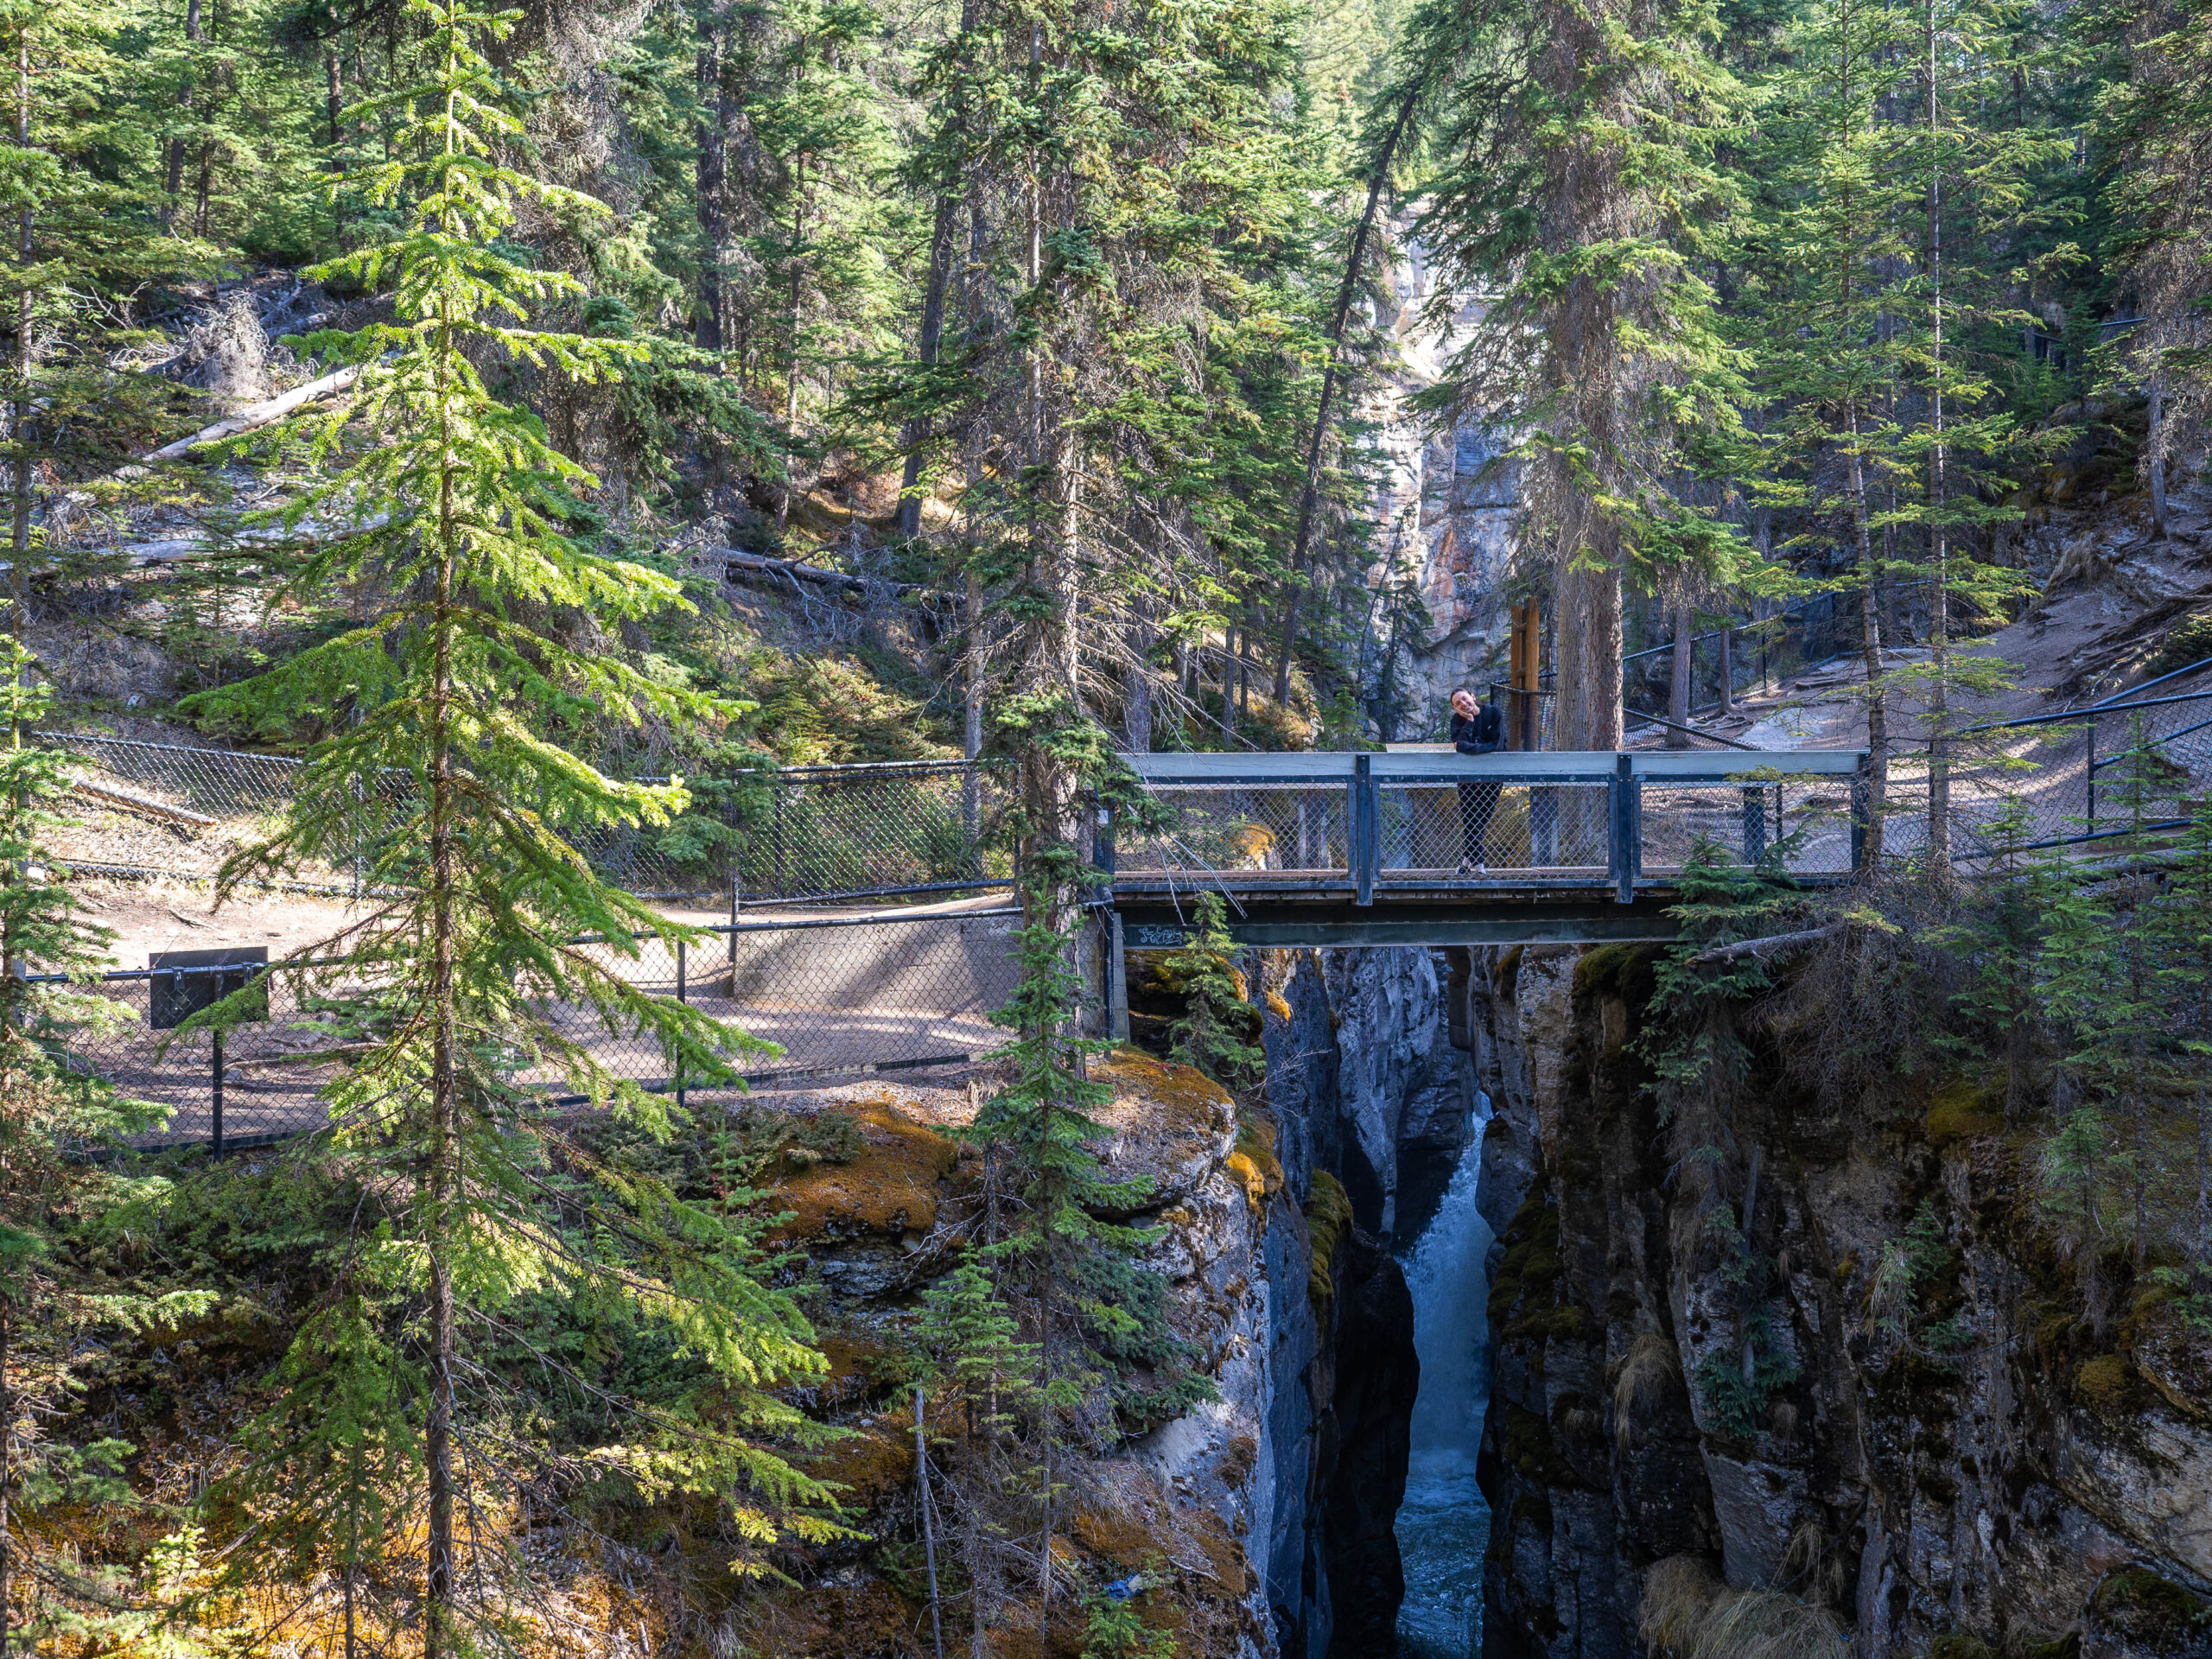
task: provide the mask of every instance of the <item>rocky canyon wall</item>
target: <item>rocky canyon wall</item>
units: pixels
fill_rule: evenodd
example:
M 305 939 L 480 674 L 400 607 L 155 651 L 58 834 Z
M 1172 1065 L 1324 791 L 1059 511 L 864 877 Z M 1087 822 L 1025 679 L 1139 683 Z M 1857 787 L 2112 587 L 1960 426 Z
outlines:
M 1845 1097 L 1791 1083 L 1756 1042 L 1750 1077 L 1695 1123 L 1660 1122 L 1640 1045 L 1652 957 L 1641 949 L 1480 951 L 1468 984 L 1475 1070 L 1498 1111 L 1484 1146 L 1483 1210 L 1500 1233 L 1492 1263 L 1493 1390 L 1484 1442 L 1483 1482 L 1496 1514 L 1487 1569 L 1487 1649 L 1495 1659 L 1610 1659 L 1641 1652 L 1639 1605 L 1662 1561 L 1700 1560 L 1737 1592 L 1770 1591 L 1826 1610 L 1864 1659 L 2092 1659 L 2212 1654 L 2212 1348 L 2152 1295 L 2101 1307 L 2053 1258 L 2018 1150 L 1960 1079 L 1898 1079 Z

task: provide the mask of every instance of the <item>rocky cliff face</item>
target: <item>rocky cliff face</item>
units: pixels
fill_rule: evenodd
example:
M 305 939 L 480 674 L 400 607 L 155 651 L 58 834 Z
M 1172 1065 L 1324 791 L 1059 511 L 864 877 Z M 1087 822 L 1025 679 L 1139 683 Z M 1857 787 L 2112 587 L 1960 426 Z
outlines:
M 1399 738 L 1410 740 L 1441 725 L 1446 696 L 1452 687 L 1502 677 L 1510 620 L 1506 599 L 1519 523 L 1517 468 L 1497 461 L 1507 440 L 1478 422 L 1462 422 L 1441 432 L 1413 405 L 1415 396 L 1444 378 L 1452 354 L 1465 343 L 1473 302 L 1465 302 L 1440 327 L 1429 322 L 1427 310 L 1436 296 L 1437 276 L 1421 246 L 1401 226 L 1377 321 L 1395 337 L 1402 365 L 1360 413 L 1376 432 L 1381 473 L 1372 512 L 1377 559 L 1370 575 L 1370 589 L 1378 593 L 1399 580 L 1414 584 L 1429 619 L 1416 637 L 1406 640 L 1398 677 L 1409 712 Z
M 1639 1605 L 1685 1577 L 1650 1572 L 1660 1561 L 1701 1559 L 1738 1591 L 1771 1590 L 1827 1610 L 1866 1659 L 1942 1652 L 1946 1659 L 2212 1654 L 2212 1356 L 2203 1337 L 2144 1303 L 2102 1313 L 2060 1289 L 2015 1151 L 1970 1103 L 1904 1088 L 1839 1101 L 1789 1084 L 1758 1063 L 1733 1102 L 1696 1125 L 1659 1122 L 1637 1045 L 1650 983 L 1648 955 L 1618 950 L 1488 952 L 1469 987 L 1478 1071 L 1499 1110 L 1485 1144 L 1484 1210 L 1499 1229 L 1491 1304 L 1495 1370 L 1483 1471 L 1497 1518 L 1487 1571 L 1489 1648 L 1502 1658 L 1603 1659 L 1639 1652 Z
M 1427 951 L 1277 952 L 1260 965 L 1269 1101 L 1287 1191 L 1300 1211 L 1273 1224 L 1311 1236 L 1310 1257 L 1270 1255 L 1268 1271 L 1280 1276 L 1302 1259 L 1316 1264 L 1302 1307 L 1288 1294 L 1296 1280 L 1277 1277 L 1268 1433 L 1262 1453 L 1274 1495 L 1263 1570 L 1274 1628 L 1286 1659 L 1389 1652 L 1403 1581 L 1393 1526 L 1406 1478 L 1408 1420 L 1418 1381 L 1410 1299 L 1389 1247 L 1431 1211 L 1462 1146 L 1473 1100 L 1465 1023 L 1449 1015 L 1465 979 Z

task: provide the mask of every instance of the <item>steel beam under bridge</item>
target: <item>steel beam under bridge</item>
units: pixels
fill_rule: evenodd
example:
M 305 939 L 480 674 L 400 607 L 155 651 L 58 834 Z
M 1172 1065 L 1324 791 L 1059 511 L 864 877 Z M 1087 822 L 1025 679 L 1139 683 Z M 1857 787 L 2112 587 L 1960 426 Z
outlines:
M 1671 941 L 1678 930 L 1669 911 L 1679 897 L 1671 888 L 1641 889 L 1627 906 L 1611 897 L 1515 896 L 1491 892 L 1389 894 L 1365 906 L 1346 899 L 1315 900 L 1252 892 L 1236 893 L 1228 903 L 1227 930 L 1235 943 L 1253 947 L 1461 946 Z M 1116 906 L 1124 949 L 1173 949 L 1185 944 L 1192 925 L 1193 898 L 1187 891 L 1179 907 L 1154 895 L 1116 894 Z

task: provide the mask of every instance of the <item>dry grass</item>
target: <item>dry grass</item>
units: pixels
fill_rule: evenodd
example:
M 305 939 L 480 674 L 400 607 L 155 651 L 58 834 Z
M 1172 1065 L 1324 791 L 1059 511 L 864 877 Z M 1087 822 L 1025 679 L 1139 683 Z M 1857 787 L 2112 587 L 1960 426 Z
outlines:
M 1833 1616 L 1821 1607 L 1787 1594 L 1769 1591 L 1734 1591 L 1726 1587 L 1702 1559 L 1681 1554 L 1657 1562 L 1646 1576 L 1638 1615 L 1638 1632 L 1654 1654 L 1663 1652 L 1676 1659 L 1848 1659 L 1849 1648 Z
M 1644 1332 L 1635 1338 L 1616 1364 L 1612 1386 L 1614 1428 L 1617 1446 L 1624 1456 L 1633 1447 L 1636 1423 L 1656 1413 L 1681 1383 L 1680 1360 L 1674 1344 L 1657 1332 Z

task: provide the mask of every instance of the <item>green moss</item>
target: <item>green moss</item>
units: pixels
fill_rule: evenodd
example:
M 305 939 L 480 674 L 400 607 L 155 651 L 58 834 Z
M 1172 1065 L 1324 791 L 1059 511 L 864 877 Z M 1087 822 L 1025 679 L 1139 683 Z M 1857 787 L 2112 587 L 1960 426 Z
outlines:
M 1335 1253 L 1351 1224 L 1353 1211 L 1348 1194 L 1338 1178 L 1325 1170 L 1314 1171 L 1311 1198 L 1304 1211 L 1311 1247 L 1308 1287 L 1309 1297 L 1317 1316 L 1325 1324 L 1333 1293 L 1332 1265 Z
M 2212 1604 L 2142 1567 L 2129 1567 L 2107 1576 L 2091 1596 L 2091 1607 L 2099 1619 L 2117 1628 L 2128 1637 L 2128 1646 L 2195 1652 L 2212 1626 Z
M 2120 1356 L 2107 1354 L 2086 1361 L 2075 1376 L 2076 1390 L 2084 1400 L 2097 1409 L 2107 1412 L 2116 1410 L 2125 1403 L 2129 1386 L 2129 1371 L 2126 1362 Z
M 1631 1008 L 1649 1000 L 1653 986 L 1651 966 L 1662 947 L 1646 944 L 1623 944 L 1599 947 L 1583 953 L 1576 961 L 1572 990 L 1576 1000 L 1607 993 L 1619 995 Z
M 1955 1633 L 1939 1637 L 1929 1647 L 1926 1659 L 1997 1659 L 1997 1656 L 1989 1644 L 1978 1637 L 1961 1633 Z
M 1941 1148 L 1959 1141 L 1999 1132 L 2003 1125 L 1998 1116 L 1987 1109 L 1986 1092 L 1980 1083 L 1960 1078 L 1933 1095 L 1923 1128 L 1929 1144 Z
M 2041 1641 L 2022 1641 L 2012 1649 L 2014 1659 L 2079 1659 L 2081 1639 L 2079 1631 L 2071 1631 L 2054 1639 Z

